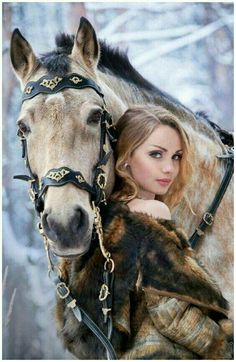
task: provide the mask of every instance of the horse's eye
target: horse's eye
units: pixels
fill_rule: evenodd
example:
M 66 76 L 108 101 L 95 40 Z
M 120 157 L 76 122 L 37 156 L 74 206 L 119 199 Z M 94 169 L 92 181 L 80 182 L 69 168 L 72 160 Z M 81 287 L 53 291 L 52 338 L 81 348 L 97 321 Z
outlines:
M 91 115 L 90 114 L 87 120 L 87 123 L 93 125 L 95 125 L 99 123 L 101 119 L 101 116 L 102 114 L 100 110 L 98 111 L 93 112 Z
M 30 127 L 23 122 L 25 121 L 19 120 L 17 123 L 18 128 L 17 135 L 17 136 L 22 137 L 27 135 L 30 131 Z

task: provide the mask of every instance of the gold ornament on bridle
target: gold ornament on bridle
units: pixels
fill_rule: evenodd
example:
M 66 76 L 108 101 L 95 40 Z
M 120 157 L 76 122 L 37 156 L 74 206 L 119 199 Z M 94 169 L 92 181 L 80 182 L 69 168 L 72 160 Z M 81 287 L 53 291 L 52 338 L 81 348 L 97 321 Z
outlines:
M 65 177 L 65 175 L 69 173 L 69 171 L 65 169 L 61 169 L 63 170 L 55 171 L 50 171 L 50 172 L 46 177 L 54 180 L 58 182 Z
M 55 76 L 54 78 L 49 80 L 47 79 L 43 79 L 43 81 L 39 84 L 47 88 L 50 88 L 52 90 L 55 88 L 62 79 L 61 77 Z

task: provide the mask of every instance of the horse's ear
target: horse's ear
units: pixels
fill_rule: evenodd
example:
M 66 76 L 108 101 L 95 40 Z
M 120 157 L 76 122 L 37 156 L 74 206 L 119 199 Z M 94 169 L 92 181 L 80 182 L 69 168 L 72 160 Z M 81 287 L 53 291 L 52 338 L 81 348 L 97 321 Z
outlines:
M 27 41 L 22 35 L 18 29 L 15 29 L 12 35 L 11 41 L 10 50 L 11 61 L 16 74 L 20 79 L 23 84 L 26 82 L 33 70 L 37 67 L 38 63 L 37 59 L 30 45 Z
M 99 59 L 100 53 L 100 49 L 99 44 L 97 40 L 96 34 L 94 29 L 90 23 L 85 17 L 81 17 L 80 24 L 77 33 L 75 37 L 74 43 L 72 51 L 72 58 L 76 61 L 82 61 L 89 68 L 96 69 Z

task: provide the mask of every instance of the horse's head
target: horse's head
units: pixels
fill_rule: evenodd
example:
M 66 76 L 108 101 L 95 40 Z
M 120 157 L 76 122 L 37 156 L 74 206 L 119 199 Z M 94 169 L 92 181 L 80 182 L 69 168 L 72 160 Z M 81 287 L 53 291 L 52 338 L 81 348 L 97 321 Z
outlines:
M 50 240 L 51 247 L 55 253 L 62 256 L 77 255 L 83 254 L 89 249 L 93 226 L 94 216 L 91 207 L 91 194 L 88 189 L 79 187 L 79 183 L 93 186 L 97 179 L 104 187 L 104 174 L 99 177 L 95 168 L 102 156 L 105 165 L 100 165 L 100 171 L 105 173 L 108 181 L 105 187 L 106 196 L 110 193 L 113 185 L 113 159 L 104 156 L 111 149 L 107 134 L 104 139 L 105 145 L 101 144 L 102 131 L 101 126 L 101 119 L 104 115 L 104 100 L 97 85 L 97 76 L 96 71 L 99 58 L 99 46 L 94 29 L 86 19 L 82 18 L 76 36 L 70 39 L 72 45 L 67 48 L 60 45 L 56 51 L 46 54 L 40 58 L 36 57 L 29 43 L 24 39 L 18 29 L 13 32 L 11 43 L 11 58 L 14 69 L 21 83 L 25 98 L 23 102 L 18 121 L 19 134 L 23 138 L 27 152 L 30 173 L 35 178 L 39 193 L 43 183 L 45 187 L 40 199 L 41 205 L 41 216 L 44 231 Z M 58 90 L 65 82 L 70 82 L 73 77 L 73 87 L 69 86 Z M 67 182 L 63 184 L 63 178 L 71 176 L 76 182 Z M 67 174 L 69 168 L 80 173 Z M 72 72 L 80 76 L 68 77 Z M 95 83 L 86 83 L 89 78 Z M 40 92 L 43 86 L 44 91 Z M 64 185 L 58 187 L 60 183 Z

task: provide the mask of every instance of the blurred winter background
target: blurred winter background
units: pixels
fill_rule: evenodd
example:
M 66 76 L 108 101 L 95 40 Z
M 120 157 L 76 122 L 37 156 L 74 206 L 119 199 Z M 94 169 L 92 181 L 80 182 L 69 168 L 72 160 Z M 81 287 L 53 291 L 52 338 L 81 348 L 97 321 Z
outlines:
M 54 296 L 54 289 L 47 277 L 47 266 L 42 241 L 36 230 L 37 219 L 32 205 L 28 198 L 26 184 L 12 179 L 14 174 L 25 173 L 24 164 L 21 158 L 21 148 L 16 136 L 15 122 L 19 111 L 21 94 L 19 85 L 10 67 L 9 52 L 9 42 L 12 30 L 17 27 L 31 44 L 36 53 L 42 53 L 54 48 L 54 37 L 57 32 L 75 33 L 78 27 L 80 16 L 86 16 L 97 30 L 98 37 L 117 47 L 127 50 L 132 63 L 146 78 L 160 88 L 170 93 L 194 111 L 205 110 L 213 121 L 229 131 L 233 129 L 233 3 L 208 2 L 196 3 L 141 3 L 105 2 L 97 3 L 89 2 L 85 3 L 7 2 L 3 5 L 3 167 L 3 359 L 72 359 L 70 355 L 64 351 L 56 335 L 53 318 Z

